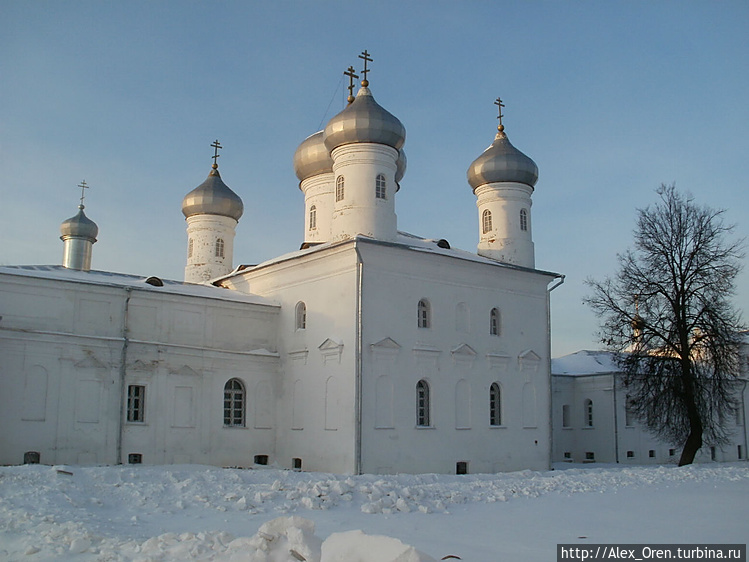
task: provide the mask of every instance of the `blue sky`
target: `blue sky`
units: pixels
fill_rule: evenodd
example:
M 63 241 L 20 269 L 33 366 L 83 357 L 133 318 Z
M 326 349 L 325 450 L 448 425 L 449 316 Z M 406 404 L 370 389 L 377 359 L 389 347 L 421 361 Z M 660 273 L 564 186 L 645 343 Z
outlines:
M 597 318 L 582 304 L 585 277 L 601 278 L 616 271 L 616 255 L 631 245 L 636 209 L 655 201 L 658 184 L 674 182 L 699 202 L 726 209 L 726 221 L 737 224 L 736 237 L 747 236 L 749 157 L 749 3 L 744 1 L 574 2 L 431 1 L 105 2 L 0 1 L 0 163 L 5 174 L 0 184 L 0 264 L 61 263 L 60 222 L 76 213 L 81 179 L 88 183 L 86 212 L 101 228 L 92 259 L 95 269 L 182 279 L 186 250 L 185 222 L 179 207 L 184 195 L 204 180 L 212 164 L 210 143 L 218 138 L 224 147 L 219 162 L 223 179 L 244 200 L 245 212 L 236 231 L 235 263 L 255 263 L 298 248 L 303 236 L 303 199 L 292 166 L 293 151 L 305 137 L 320 129 L 345 103 L 343 72 L 350 64 L 360 69 L 359 53 L 366 48 L 373 57 L 369 82 L 375 98 L 406 125 L 408 166 L 396 203 L 400 229 L 427 237 L 448 239 L 453 246 L 474 251 L 479 237 L 475 199 L 465 178 L 468 165 L 494 140 L 497 95 L 505 101 L 505 129 L 513 144 L 536 161 L 541 174 L 533 198 L 533 229 L 537 267 L 566 274 L 566 283 L 552 293 L 553 356 L 596 347 Z M 739 277 L 736 306 L 749 312 L 749 271 Z

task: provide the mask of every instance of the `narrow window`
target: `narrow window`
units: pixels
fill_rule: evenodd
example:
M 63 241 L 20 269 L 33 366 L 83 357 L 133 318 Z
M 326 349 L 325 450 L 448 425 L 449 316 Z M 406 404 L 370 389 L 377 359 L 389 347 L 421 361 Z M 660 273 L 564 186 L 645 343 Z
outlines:
M 654 450 L 649 450 L 649 458 L 655 458 L 656 456 L 656 451 Z
M 296 311 L 295 330 L 302 330 L 306 329 L 306 304 L 301 301 L 296 304 Z
M 675 449 L 671 448 L 669 450 L 669 456 L 674 457 L 676 453 Z
M 502 426 L 501 394 L 501 390 L 499 384 L 496 382 L 490 386 L 490 426 Z
M 421 299 L 418 304 L 417 311 L 418 316 L 417 323 L 418 328 L 430 328 L 430 306 L 428 300 L 424 299 Z
M 215 256 L 218 257 L 223 258 L 225 257 L 224 252 L 224 241 L 221 237 L 216 240 L 215 247 Z
M 194 249 L 194 241 L 191 237 L 188 242 L 188 258 L 192 258 Z
M 571 427 L 570 422 L 570 405 L 565 403 L 562 407 L 562 427 L 567 428 Z
M 421 380 L 416 384 L 417 402 L 417 426 L 422 427 L 430 427 L 430 389 L 428 384 L 425 380 Z
M 139 385 L 128 385 L 127 406 L 127 422 L 144 422 L 145 400 L 145 386 Z
M 737 445 L 737 448 L 738 460 L 742 460 L 743 458 L 743 452 L 742 447 L 741 445 Z
M 335 197 L 336 202 L 344 200 L 344 177 L 341 175 L 336 178 L 336 199 Z
M 244 387 L 241 381 L 237 379 L 230 379 L 226 384 L 224 388 L 224 426 L 244 426 L 245 422 L 245 392 Z
M 316 207 L 317 206 L 313 205 L 310 207 L 309 216 L 309 230 L 315 230 L 316 228 Z
M 521 231 L 527 231 L 528 229 L 528 219 L 527 212 L 525 209 L 521 209 L 520 212 L 520 227 Z
M 492 230 L 492 215 L 490 210 L 484 210 L 482 214 L 482 228 L 484 235 Z
M 593 404 L 590 399 L 586 399 L 584 403 L 584 417 L 585 415 L 584 421 L 586 427 L 593 427 Z
M 630 450 L 629 449 L 626 453 L 626 457 L 629 458 L 634 458 L 634 451 Z
M 710 448 L 710 452 L 711 460 L 714 461 L 716 460 L 716 448 L 715 446 L 711 446 Z
M 631 400 L 629 396 L 627 396 L 625 402 L 625 426 L 629 427 L 634 425 L 634 417 L 632 409 L 632 404 Z
M 301 471 L 302 469 L 302 459 L 300 458 L 293 458 L 292 461 L 292 466 L 293 470 L 297 471 Z
M 464 475 L 468 474 L 468 462 L 466 461 L 458 461 L 456 464 L 456 475 Z
M 376 178 L 376 199 L 386 199 L 386 180 L 384 174 L 378 174 Z
M 490 315 L 490 335 L 499 336 L 500 334 L 500 311 L 496 308 L 492 308 Z

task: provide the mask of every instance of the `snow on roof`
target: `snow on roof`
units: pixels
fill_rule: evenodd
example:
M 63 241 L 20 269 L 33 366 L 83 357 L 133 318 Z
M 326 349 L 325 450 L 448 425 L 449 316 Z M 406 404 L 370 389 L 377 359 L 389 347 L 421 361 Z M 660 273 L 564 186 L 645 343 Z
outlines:
M 20 265 L 16 266 L 0 266 L 0 274 L 56 280 L 69 282 L 120 287 L 179 295 L 214 299 L 270 306 L 280 306 L 275 301 L 255 295 L 250 295 L 210 285 L 186 283 L 172 280 L 95 270 L 87 271 L 74 270 L 58 265 Z
M 554 277 L 562 277 L 557 273 L 535 269 L 527 268 L 486 258 L 475 253 L 450 247 L 449 243 L 444 240 L 427 239 L 408 233 L 399 231 L 396 242 L 388 242 L 363 236 L 341 241 L 326 242 L 285 254 L 276 257 L 256 265 L 240 265 L 233 272 L 214 281 L 229 278 L 248 270 L 265 267 L 323 250 L 339 245 L 353 242 L 357 240 L 377 244 L 397 246 L 416 251 L 432 253 L 469 261 L 505 268 L 533 272 Z
M 576 376 L 622 372 L 616 363 L 616 354 L 608 351 L 601 351 L 583 350 L 558 358 L 552 359 L 551 364 L 551 371 L 553 375 L 569 375 Z

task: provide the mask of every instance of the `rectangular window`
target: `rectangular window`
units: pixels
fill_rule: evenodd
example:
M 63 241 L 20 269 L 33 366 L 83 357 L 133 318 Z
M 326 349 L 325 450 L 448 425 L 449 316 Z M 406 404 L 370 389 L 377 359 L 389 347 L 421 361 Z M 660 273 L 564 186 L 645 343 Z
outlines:
M 626 457 L 629 459 L 634 458 L 635 456 L 634 451 L 630 450 L 629 449 L 626 453 Z
M 656 453 L 655 450 L 649 450 L 649 458 L 654 458 L 656 457 Z
M 562 407 L 562 427 L 565 428 L 569 428 L 570 426 L 570 405 L 566 404 L 565 403 Z
M 456 463 L 456 474 L 459 475 L 463 475 L 468 474 L 468 462 L 464 461 L 460 461 Z
M 710 448 L 710 452 L 711 460 L 714 461 L 716 460 L 716 448 L 715 446 L 711 446 Z
M 127 406 L 127 422 L 144 422 L 145 404 L 145 386 L 139 385 L 128 385 Z
M 572 460 L 571 452 L 564 452 L 564 454 L 563 455 L 565 460 Z
M 741 445 L 737 445 L 738 460 L 742 460 L 743 458 L 743 452 L 742 447 Z
M 300 458 L 293 458 L 292 461 L 292 466 L 293 470 L 297 471 L 301 471 L 302 469 L 302 459 Z
M 585 456 L 586 461 L 594 461 L 595 459 L 594 452 L 587 452 L 586 451 Z
M 675 456 L 676 452 L 675 449 L 671 448 L 670 450 L 669 448 L 669 456 Z
M 128 463 L 131 464 L 142 464 L 142 454 L 138 453 L 131 453 L 129 454 L 128 455 Z

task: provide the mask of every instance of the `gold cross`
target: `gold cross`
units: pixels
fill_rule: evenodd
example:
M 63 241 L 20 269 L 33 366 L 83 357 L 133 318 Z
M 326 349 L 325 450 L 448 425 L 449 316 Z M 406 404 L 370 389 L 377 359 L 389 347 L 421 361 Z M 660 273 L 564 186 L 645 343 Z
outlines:
M 373 62 L 373 59 L 369 57 L 369 54 L 367 50 L 364 50 L 358 57 L 364 60 L 364 69 L 362 72 L 363 75 L 362 86 L 366 87 L 368 86 L 367 73 L 371 70 L 368 70 L 367 66 L 367 62 Z
M 220 156 L 217 151 L 223 147 L 220 145 L 218 140 L 215 140 L 210 146 L 214 147 L 214 155 L 212 158 L 214 159 L 213 168 L 217 168 L 217 158 L 220 157 Z
M 499 120 L 499 127 L 503 127 L 502 123 L 502 119 L 503 115 L 502 112 L 502 108 L 506 106 L 502 103 L 501 97 L 500 99 L 499 97 L 495 100 L 494 104 L 498 106 L 499 112 L 498 118 Z
M 354 87 L 353 79 L 358 79 L 358 75 L 355 74 L 355 70 L 353 66 L 349 66 L 349 68 L 344 73 L 344 75 L 348 76 L 350 80 L 350 83 L 348 87 L 349 92 L 348 101 L 350 103 L 354 101 L 353 91 Z
M 81 188 L 80 208 L 82 209 L 84 207 L 83 203 L 85 196 L 85 189 L 90 187 L 86 184 L 85 180 L 84 180 L 77 186 Z

